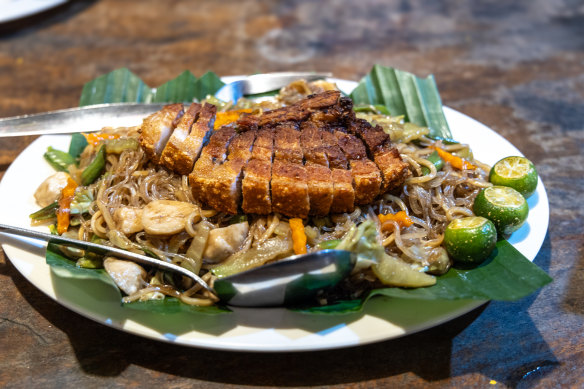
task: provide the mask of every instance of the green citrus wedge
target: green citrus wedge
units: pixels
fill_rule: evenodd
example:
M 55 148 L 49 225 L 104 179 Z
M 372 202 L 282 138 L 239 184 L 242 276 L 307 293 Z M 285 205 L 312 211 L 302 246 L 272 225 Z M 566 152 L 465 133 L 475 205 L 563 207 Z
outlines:
M 497 240 L 497 234 L 495 226 L 491 221 L 483 217 L 477 216 L 471 216 L 453 220 L 447 227 L 445 231 L 443 244 L 448 253 L 456 263 L 467 265 L 477 265 L 483 262 L 491 253 L 495 247 Z
M 538 175 L 534 164 L 525 157 L 517 156 L 511 156 L 499 160 L 492 168 L 489 175 L 489 180 L 493 185 L 506 186 L 513 188 L 522 194 L 526 198 L 530 197 L 536 190 L 538 182 Z
M 474 213 L 478 216 L 482 216 L 492 221 L 496 227 L 499 234 L 508 235 L 512 233 L 521 227 L 527 218 L 529 210 L 528 205 L 524 197 L 516 190 L 510 187 L 502 186 L 494 186 L 483 189 L 475 199 L 473 209 Z

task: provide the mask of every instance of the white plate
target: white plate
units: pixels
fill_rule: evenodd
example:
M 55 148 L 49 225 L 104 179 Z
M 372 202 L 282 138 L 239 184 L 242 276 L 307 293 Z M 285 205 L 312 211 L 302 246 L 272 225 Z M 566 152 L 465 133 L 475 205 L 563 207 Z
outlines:
M 8 22 L 36 14 L 65 3 L 68 0 L 0 0 L 0 23 Z
M 11 239 L 1 235 L 5 252 L 19 272 L 44 293 L 62 305 L 92 320 L 133 334 L 183 345 L 226 350 L 263 351 L 302 351 L 337 348 L 364 344 L 398 337 L 432 327 L 459 316 L 481 305 L 484 301 L 461 300 L 457 301 L 419 301 L 378 297 L 369 301 L 361 313 L 338 315 L 305 315 L 278 308 L 262 309 L 237 308 L 233 313 L 217 315 L 197 315 L 182 313 L 167 315 L 123 309 L 115 292 L 99 281 L 62 279 L 54 275 L 45 263 L 43 245 L 32 246 L 21 242 L 23 238 Z M 31 144 L 10 166 L 0 184 L 0 212 L 2 223 L 29 228 L 28 215 L 38 209 L 32 194 L 40 183 L 54 171 L 41 157 L 48 146 L 67 150 L 70 136 L 43 136 Z M 522 154 L 512 144 L 482 124 L 450 108 L 445 108 L 445 113 L 455 139 L 471 145 L 476 158 L 491 165 L 505 156 Z M 540 181 L 536 193 L 529 200 L 530 212 L 526 224 L 511 237 L 510 242 L 530 260 L 534 259 L 545 238 L 549 216 L 549 204 L 544 186 Z M 356 86 L 354 82 L 336 80 L 342 90 L 349 91 Z

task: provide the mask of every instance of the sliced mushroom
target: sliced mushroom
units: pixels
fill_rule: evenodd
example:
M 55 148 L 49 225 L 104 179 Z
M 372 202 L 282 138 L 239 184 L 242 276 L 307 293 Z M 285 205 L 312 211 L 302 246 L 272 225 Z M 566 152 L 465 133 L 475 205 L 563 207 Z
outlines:
M 146 283 L 145 278 L 147 274 L 145 270 L 139 265 L 133 262 L 118 259 L 111 257 L 107 257 L 103 263 L 106 271 L 114 281 L 117 286 L 126 294 L 131 295 L 144 287 Z
M 113 218 L 117 225 L 119 230 L 123 232 L 126 236 L 143 230 L 142 218 L 143 210 L 139 208 L 127 207 L 123 207 L 115 210 L 113 214 Z
M 45 207 L 51 204 L 58 199 L 60 195 L 62 190 L 67 184 L 68 174 L 64 172 L 57 172 L 46 179 L 37 189 L 34 196 L 38 205 Z
M 197 209 L 196 205 L 184 202 L 168 200 L 155 200 L 146 205 L 143 211 L 141 219 L 144 229 L 148 234 L 155 235 L 167 235 L 176 234 L 184 230 L 188 216 Z
M 214 229 L 210 231 L 206 247 L 203 256 L 206 261 L 216 263 L 225 259 L 239 249 L 247 237 L 249 230 L 249 225 L 247 221 L 240 223 L 234 224 L 226 227 Z

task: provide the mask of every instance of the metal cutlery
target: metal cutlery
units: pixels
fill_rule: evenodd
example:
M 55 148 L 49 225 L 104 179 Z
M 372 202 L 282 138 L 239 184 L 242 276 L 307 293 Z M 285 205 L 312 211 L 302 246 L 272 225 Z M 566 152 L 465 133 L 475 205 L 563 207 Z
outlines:
M 4 118 L 0 118 L 0 137 L 7 137 L 31 135 L 38 135 L 61 134 L 98 131 L 107 126 L 116 127 L 134 126 L 140 124 L 144 117 L 162 108 L 163 103 L 146 104 L 142 103 L 111 103 L 59 110 L 55 111 Z M 284 72 L 280 73 L 270 73 L 248 76 L 225 85 L 214 96 L 225 101 L 236 101 L 243 95 L 263 93 L 278 89 L 297 79 L 315 80 L 331 76 L 329 73 L 293 72 Z
M 195 281 L 226 304 L 247 307 L 282 306 L 303 302 L 313 297 L 320 291 L 335 285 L 350 274 L 356 262 L 356 255 L 348 251 L 338 250 L 326 250 L 300 255 L 292 256 L 276 262 L 233 275 L 217 279 L 212 288 L 196 274 L 187 269 L 162 260 L 138 254 L 117 248 L 79 240 L 57 235 L 53 235 L 19 227 L 0 224 L 0 232 L 37 239 L 48 242 L 77 248 L 105 256 L 111 256 L 176 273 L 183 275 Z

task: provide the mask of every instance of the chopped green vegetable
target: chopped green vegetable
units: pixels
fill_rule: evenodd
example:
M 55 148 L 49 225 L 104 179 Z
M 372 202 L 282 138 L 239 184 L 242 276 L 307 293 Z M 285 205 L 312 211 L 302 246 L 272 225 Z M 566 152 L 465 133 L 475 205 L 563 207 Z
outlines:
M 231 225 L 241 223 L 247 221 L 248 219 L 247 215 L 243 214 L 239 214 L 235 215 L 230 218 L 228 223 Z
M 82 173 L 81 177 L 82 185 L 86 186 L 94 182 L 98 178 L 105 167 L 105 148 L 102 144 L 99 149 L 95 157 L 91 163 L 86 167 Z
M 104 141 L 105 149 L 106 153 L 111 154 L 121 154 L 125 150 L 138 150 L 140 146 L 139 141 L 134 138 L 120 138 L 116 139 L 110 139 Z
M 58 200 L 47 206 L 29 215 L 29 217 L 33 220 L 37 221 L 48 220 L 56 218 L 56 211 L 57 211 L 59 207 Z
M 49 146 L 47 150 L 43 156 L 47 162 L 57 170 L 67 172 L 70 165 L 76 164 L 76 159 L 68 153 L 55 149 Z
M 324 241 L 319 243 L 318 245 L 319 249 L 323 250 L 330 249 L 334 249 L 338 246 L 341 241 L 340 239 L 334 239 L 332 240 Z
M 103 268 L 103 258 L 96 254 L 89 252 L 85 252 L 85 255 L 76 261 L 76 266 L 83 268 L 92 269 L 99 269 Z
M 364 112 L 377 114 L 390 115 L 390 112 L 386 106 L 379 104 L 367 104 L 365 105 L 358 105 L 354 107 L 354 111 L 357 112 Z
M 444 164 L 444 160 L 441 159 L 437 151 L 435 149 L 426 159 L 432 163 L 436 168 L 437 171 L 439 171 L 443 168 Z M 422 166 L 422 175 L 426 175 L 430 173 L 430 169 L 426 166 Z
M 77 190 L 73 199 L 70 206 L 71 213 L 72 215 L 79 214 L 83 214 L 89 212 L 89 208 L 94 199 L 92 192 L 86 189 Z
M 84 135 L 80 133 L 74 133 L 72 136 L 69 148 L 69 152 L 68 152 L 73 158 L 78 159 L 81 154 L 85 148 L 88 144 L 88 143 Z
M 233 255 L 216 267 L 211 270 L 213 274 L 219 277 L 224 277 L 260 266 L 273 259 L 292 254 L 292 243 L 290 239 L 283 239 L 278 237 L 269 239 L 257 247 L 253 247 L 245 252 L 239 252 Z

